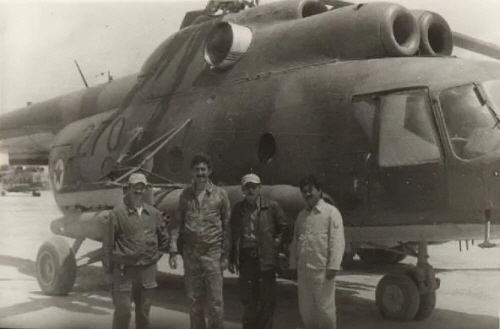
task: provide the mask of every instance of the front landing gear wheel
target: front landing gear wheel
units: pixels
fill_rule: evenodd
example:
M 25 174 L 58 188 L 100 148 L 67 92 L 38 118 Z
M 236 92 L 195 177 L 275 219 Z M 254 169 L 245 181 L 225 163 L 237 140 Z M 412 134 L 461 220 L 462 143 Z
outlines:
M 45 294 L 50 295 L 56 295 L 61 296 L 66 295 L 71 291 L 76 279 L 76 262 L 74 252 L 66 241 L 62 238 L 57 236 L 48 240 L 39 248 L 36 265 L 37 269 L 37 280 L 40 287 Z
M 376 289 L 376 303 L 380 313 L 385 318 L 390 320 L 405 321 L 409 321 L 415 318 L 420 304 L 420 295 L 416 284 L 409 276 L 403 273 L 391 273 L 384 276 L 379 282 Z
M 414 318 L 415 320 L 420 321 L 427 319 L 433 312 L 435 308 L 436 302 L 436 291 L 426 293 L 420 295 L 420 302 L 417 313 L 416 314 Z

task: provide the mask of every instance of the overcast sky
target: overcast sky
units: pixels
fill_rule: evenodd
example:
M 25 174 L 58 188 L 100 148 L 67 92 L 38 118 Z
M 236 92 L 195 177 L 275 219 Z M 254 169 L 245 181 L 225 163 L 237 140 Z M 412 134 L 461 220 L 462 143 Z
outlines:
M 0 111 L 8 111 L 25 106 L 28 101 L 37 102 L 83 88 L 83 84 L 73 61 L 77 60 L 90 85 L 106 82 L 108 69 L 116 78 L 137 72 L 147 57 L 156 47 L 162 41 L 178 29 L 186 11 L 204 8 L 206 1 L 191 0 L 131 1 L 85 1 L 80 0 L 48 1 L 12 1 L 0 0 Z M 432 10 L 440 13 L 447 19 L 453 30 L 471 35 L 500 45 L 500 0 L 398 0 L 394 1 L 408 7 Z M 261 0 L 262 4 L 273 0 Z

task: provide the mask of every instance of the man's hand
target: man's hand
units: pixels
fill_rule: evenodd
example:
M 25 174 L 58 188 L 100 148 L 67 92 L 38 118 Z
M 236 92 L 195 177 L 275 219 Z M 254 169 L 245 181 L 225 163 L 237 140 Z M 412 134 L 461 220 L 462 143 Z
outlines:
M 169 265 L 171 269 L 177 269 L 177 253 L 170 253 L 169 258 Z
M 331 269 L 327 269 L 326 272 L 326 276 L 325 274 L 326 279 L 330 281 L 333 280 L 338 272 L 338 270 Z
M 227 258 L 223 257 L 222 256 L 220 263 L 221 269 L 224 270 L 228 269 L 228 262 Z
M 228 264 L 228 269 L 231 274 L 235 274 L 238 275 L 238 269 L 237 265 L 231 262 L 231 263 Z

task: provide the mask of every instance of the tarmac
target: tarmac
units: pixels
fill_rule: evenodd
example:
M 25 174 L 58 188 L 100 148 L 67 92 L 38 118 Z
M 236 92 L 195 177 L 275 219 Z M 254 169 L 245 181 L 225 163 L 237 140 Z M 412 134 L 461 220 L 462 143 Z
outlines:
M 74 290 L 66 297 L 44 296 L 37 285 L 35 260 L 38 249 L 43 242 L 53 236 L 49 227 L 51 221 L 61 216 L 50 191 L 43 191 L 41 197 L 33 197 L 29 194 L 10 194 L 0 198 L 0 328 L 68 328 L 72 329 L 99 328 L 110 328 L 113 308 L 100 263 L 79 269 Z M 427 320 L 401 323 L 384 320 L 379 314 L 374 302 L 376 285 L 385 272 L 395 268 L 392 266 L 370 266 L 356 260 L 351 269 L 346 269 L 337 276 L 337 312 L 339 329 L 415 329 L 442 328 L 465 329 L 498 329 L 500 309 L 500 247 L 483 250 L 470 242 L 468 251 L 462 242 L 462 252 L 455 240 L 441 245 L 429 245 L 430 262 L 436 269 L 436 274 L 441 280 L 441 286 L 437 293 L 437 303 L 435 311 Z M 159 263 L 158 287 L 155 292 L 151 314 L 152 328 L 175 329 L 189 328 L 189 319 L 181 269 L 172 272 L 168 267 L 168 260 L 165 256 Z M 302 327 L 298 310 L 295 282 L 279 279 L 278 288 L 278 303 L 275 319 L 275 329 L 293 329 Z M 242 307 L 238 295 L 235 276 L 226 273 L 224 292 L 226 329 L 241 328 Z M 77 256 L 99 247 L 99 242 L 85 241 Z M 416 263 L 415 258 L 406 258 L 405 263 Z M 130 327 L 135 328 L 133 318 Z

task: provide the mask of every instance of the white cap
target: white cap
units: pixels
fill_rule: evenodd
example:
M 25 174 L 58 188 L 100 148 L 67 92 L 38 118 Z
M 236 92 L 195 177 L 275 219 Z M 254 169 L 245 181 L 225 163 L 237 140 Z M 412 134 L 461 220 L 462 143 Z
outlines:
M 146 178 L 144 174 L 138 173 L 134 173 L 130 175 L 129 180 L 129 184 L 132 185 L 140 183 L 143 183 L 144 185 L 148 185 L 147 179 Z
M 257 174 L 250 174 L 244 175 L 242 178 L 241 185 L 244 186 L 248 183 L 261 184 L 261 180 L 260 180 L 259 176 L 255 175 Z

